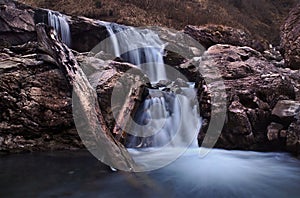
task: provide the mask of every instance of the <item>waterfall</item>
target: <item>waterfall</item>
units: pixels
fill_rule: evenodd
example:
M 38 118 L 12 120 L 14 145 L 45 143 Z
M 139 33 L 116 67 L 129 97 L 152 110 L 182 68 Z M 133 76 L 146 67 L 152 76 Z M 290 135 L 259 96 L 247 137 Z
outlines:
M 147 89 L 149 93 L 139 106 L 133 118 L 134 122 L 129 122 L 125 144 L 134 159 L 143 163 L 139 164 L 140 171 L 148 171 L 163 167 L 179 157 L 188 149 L 198 147 L 197 137 L 201 126 L 201 118 L 199 114 L 199 106 L 197 98 L 197 92 L 194 88 L 193 82 L 189 88 L 187 79 L 179 72 L 173 68 L 170 68 L 164 64 L 163 56 L 165 43 L 160 39 L 159 34 L 153 30 L 147 29 L 140 29 L 117 24 L 99 21 L 100 25 L 105 26 L 107 30 L 109 37 L 103 41 L 100 45 L 95 48 L 96 53 L 101 50 L 115 57 L 119 57 L 125 61 L 133 64 L 137 66 L 147 75 L 150 80 L 152 85 L 154 85 L 161 80 L 168 80 L 166 70 L 170 78 L 180 78 L 178 80 L 184 82 L 181 87 L 175 81 L 158 89 L 151 88 Z M 144 155 L 135 155 L 141 151 Z M 168 153 L 168 156 L 162 156 L 163 153 Z M 172 150 L 171 155 L 168 151 Z M 134 157 L 138 156 L 139 160 Z M 143 160 L 139 159 L 142 156 Z
M 71 44 L 71 39 L 70 28 L 65 15 L 60 14 L 62 13 L 51 11 L 49 9 L 48 14 L 48 24 L 53 27 L 54 27 L 56 31 L 60 37 L 62 41 L 63 42 L 67 45 L 70 46 Z
M 137 124 L 134 126 L 133 130 L 135 134 L 139 134 L 139 137 L 134 136 L 129 138 L 127 147 L 152 147 L 156 148 L 163 147 L 198 147 L 197 138 L 196 138 L 201 126 L 201 120 L 198 114 L 197 106 L 193 102 L 196 96 L 193 88 L 183 88 L 183 94 L 177 94 L 156 90 L 150 90 L 150 97 L 145 100 L 140 106 L 137 111 L 134 118 Z
M 152 82 L 156 82 L 167 79 L 163 60 L 164 44 L 160 39 L 158 35 L 152 31 L 148 29 L 139 29 L 113 23 L 103 22 L 101 20 L 100 24 L 105 26 L 109 34 L 110 38 L 111 45 L 109 47 L 113 49 L 108 49 L 109 52 L 112 52 L 115 57 L 120 57 L 126 61 L 135 65 L 139 66 L 147 75 Z
M 131 135 L 127 139 L 126 146 L 130 148 L 176 148 L 180 147 L 185 148 L 198 146 L 196 137 L 200 129 L 201 119 L 199 116 L 198 106 L 195 102 L 197 97 L 193 86 L 189 88 L 181 88 L 182 94 L 176 94 L 172 92 L 152 89 L 149 90 L 149 95 L 145 101 L 139 106 L 134 118 L 135 122 L 131 127 Z M 157 33 L 149 29 L 139 29 L 113 23 L 103 22 L 101 20 L 100 24 L 106 27 L 109 37 L 104 50 L 116 57 L 120 57 L 124 60 L 140 67 L 145 73 L 153 84 L 158 81 L 167 79 L 166 70 L 163 59 L 164 48 L 164 44 Z

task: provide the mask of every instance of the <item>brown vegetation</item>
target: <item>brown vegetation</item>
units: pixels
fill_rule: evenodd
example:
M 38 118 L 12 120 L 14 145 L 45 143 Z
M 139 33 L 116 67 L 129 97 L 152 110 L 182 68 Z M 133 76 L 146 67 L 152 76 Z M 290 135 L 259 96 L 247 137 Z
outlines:
M 206 0 L 146 0 L 142 1 L 138 0 L 63 0 L 19 0 L 34 6 L 38 6 L 60 11 L 72 15 L 83 15 L 89 17 L 136 26 L 153 25 L 160 25 L 182 30 L 187 24 L 196 25 L 201 25 L 209 23 L 226 25 L 243 29 L 250 31 L 257 39 L 266 39 L 275 44 L 279 44 L 279 28 L 289 11 L 298 1 L 296 0 Z

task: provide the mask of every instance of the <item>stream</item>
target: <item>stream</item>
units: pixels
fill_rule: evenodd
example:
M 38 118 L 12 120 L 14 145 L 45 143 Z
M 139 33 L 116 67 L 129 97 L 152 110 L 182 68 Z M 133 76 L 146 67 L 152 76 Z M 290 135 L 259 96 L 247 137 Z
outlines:
M 138 173 L 131 173 L 119 171 L 114 172 L 102 164 L 87 151 L 36 153 L 1 156 L 0 171 L 0 197 L 79 197 L 119 198 L 124 197 L 240 197 L 284 197 L 295 198 L 300 196 L 299 186 L 300 180 L 300 161 L 284 153 L 263 153 L 244 151 L 230 151 L 214 149 L 204 159 L 198 156 L 199 148 L 189 148 L 185 154 L 172 163 L 163 168 L 153 171 Z M 140 163 L 148 160 L 167 156 L 172 150 L 162 152 L 151 155 L 145 155 L 144 151 L 131 150 L 134 159 Z

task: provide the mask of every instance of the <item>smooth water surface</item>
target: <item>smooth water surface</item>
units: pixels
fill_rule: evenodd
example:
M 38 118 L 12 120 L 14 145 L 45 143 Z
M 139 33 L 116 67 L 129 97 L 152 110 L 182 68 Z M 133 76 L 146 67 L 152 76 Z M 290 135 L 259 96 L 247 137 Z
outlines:
M 214 150 L 203 158 L 199 158 L 199 148 L 190 149 L 181 158 L 161 169 L 144 173 L 136 173 L 114 172 L 96 160 L 92 155 L 85 151 L 24 154 L 4 156 L 0 156 L 0 197 L 106 197 L 111 198 L 118 197 L 292 197 L 300 197 L 300 161 L 282 153 L 264 153 L 237 151 Z M 130 150 L 137 163 L 142 164 L 150 159 L 158 160 L 167 155 L 171 150 L 164 153 L 158 153 L 147 155 L 147 151 Z

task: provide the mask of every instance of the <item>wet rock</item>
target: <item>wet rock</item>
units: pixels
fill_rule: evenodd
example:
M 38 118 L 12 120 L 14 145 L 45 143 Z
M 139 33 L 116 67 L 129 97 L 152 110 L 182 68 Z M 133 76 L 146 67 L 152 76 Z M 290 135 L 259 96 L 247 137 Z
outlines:
M 176 85 L 180 87 L 189 87 L 188 83 L 184 80 L 180 78 L 177 78 L 174 83 L 174 85 Z
M 281 130 L 285 127 L 283 125 L 276 123 L 272 123 L 268 126 L 267 130 L 268 128 L 267 136 L 269 141 L 274 141 L 278 140 L 280 136 L 285 136 L 283 135 L 279 135 L 281 134 Z
M 299 4 L 293 8 L 285 22 L 282 26 L 281 29 L 281 46 L 286 64 L 286 67 L 288 67 L 292 69 L 300 69 L 300 27 L 299 29 L 300 23 L 300 4 Z
M 297 114 L 295 117 L 295 121 L 291 123 L 287 131 L 286 142 L 287 150 L 294 153 L 299 155 L 300 153 L 300 109 L 297 110 Z
M 0 16 L 0 46 L 7 47 L 14 45 L 18 45 L 23 44 L 29 41 L 36 41 L 36 34 L 35 25 L 39 23 L 43 23 L 48 24 L 48 11 L 50 10 L 39 8 L 34 8 L 17 2 L 5 0 L 0 0 L 0 7 L 1 11 Z M 71 48 L 79 52 L 87 52 L 91 50 L 99 44 L 103 40 L 108 37 L 108 33 L 106 30 L 105 26 L 101 25 L 98 20 L 96 20 L 80 16 L 72 16 L 64 15 L 66 19 L 70 26 L 72 44 Z
M 282 120 L 291 119 L 292 119 L 296 116 L 297 112 L 297 111 L 300 107 L 300 101 L 284 100 L 280 100 L 282 101 L 278 101 L 278 102 L 272 111 L 272 115 L 276 116 Z
M 189 25 L 185 27 L 184 32 L 193 38 L 201 44 L 206 48 L 208 48 L 216 44 L 228 44 L 238 46 L 249 46 L 260 51 L 265 51 L 263 50 L 268 48 L 267 47 L 266 42 L 260 42 L 256 41 L 252 38 L 251 34 L 243 30 L 230 27 L 221 25 L 217 25 L 209 24 L 210 25 L 200 26 L 193 26 Z
M 172 81 L 168 80 L 161 80 L 153 86 L 153 88 L 157 88 L 166 87 L 172 83 Z

